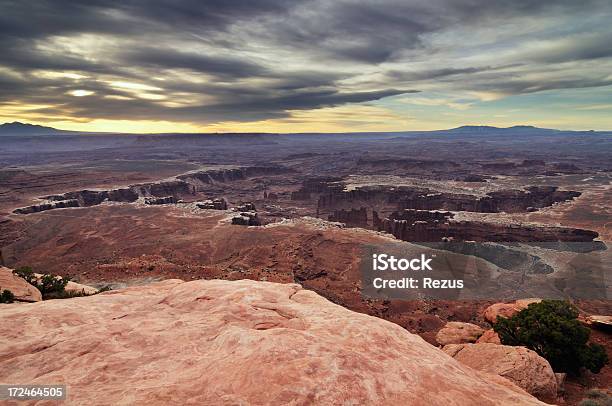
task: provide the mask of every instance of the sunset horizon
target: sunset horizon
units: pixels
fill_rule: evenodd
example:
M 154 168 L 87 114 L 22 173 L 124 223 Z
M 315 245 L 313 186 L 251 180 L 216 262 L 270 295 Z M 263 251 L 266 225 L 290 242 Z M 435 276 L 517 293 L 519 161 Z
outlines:
M 160 1 L 151 3 L 61 2 L 48 0 L 33 5 L 9 1 L 0 21 L 3 57 L 0 61 L 0 122 L 22 121 L 74 131 L 137 133 L 142 132 L 346 132 L 435 130 L 466 125 L 516 126 L 525 125 L 566 130 L 612 130 L 612 54 L 610 50 L 612 6 L 609 2 L 592 0 L 586 4 L 524 1 L 505 3 L 435 1 L 430 4 L 394 1 L 356 3 L 319 0 L 289 3 L 270 0 L 237 4 L 183 1 L 180 7 Z
M 190 130 L 191 127 L 178 125 L 169 122 L 161 125 L 157 123 L 144 123 L 136 124 L 134 129 L 128 125 L 127 130 L 121 122 L 112 122 L 111 127 L 116 125 L 119 130 L 97 130 L 79 129 L 89 127 L 56 126 L 52 126 L 47 123 L 41 122 L 31 122 L 15 120 L 15 121 L 0 122 L 0 126 L 13 124 L 29 126 L 38 126 L 66 132 L 100 134 L 130 134 L 134 135 L 145 134 L 149 135 L 164 134 L 270 134 L 289 135 L 293 134 L 297 135 L 302 134 L 345 134 L 378 133 L 443 132 L 464 128 L 475 127 L 490 127 L 496 129 L 531 128 L 543 130 L 552 130 L 562 132 L 594 132 L 605 133 L 612 132 L 610 129 L 598 129 L 586 128 L 582 129 L 570 128 L 560 128 L 544 127 L 528 124 L 514 124 L 505 126 L 477 123 L 459 124 L 452 127 L 438 128 L 422 128 L 414 129 L 366 130 L 359 131 L 341 130 L 337 130 L 287 131 L 264 131 L 260 129 L 256 130 L 240 130 L 238 131 L 201 128 L 196 127 Z M 150 128 L 167 128 L 167 131 L 146 130 Z

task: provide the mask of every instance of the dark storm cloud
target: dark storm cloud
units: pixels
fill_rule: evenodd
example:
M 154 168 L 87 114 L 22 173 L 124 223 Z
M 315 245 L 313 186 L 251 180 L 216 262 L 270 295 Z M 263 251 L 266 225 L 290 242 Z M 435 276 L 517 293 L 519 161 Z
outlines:
M 71 0 L 40 0 L 32 2 L 0 0 L 0 102 L 53 105 L 36 112 L 80 118 L 164 119 L 203 123 L 232 120 L 242 121 L 287 117 L 291 111 L 373 101 L 411 91 L 423 84 L 449 83 L 449 89 L 516 94 L 545 90 L 609 85 L 606 75 L 584 76 L 573 64 L 612 57 L 610 29 L 598 36 L 588 31 L 586 19 L 612 14 L 612 3 L 604 0 L 569 1 L 547 0 L 457 0 L 403 1 L 312 0 L 291 2 L 283 0 Z M 543 49 L 523 49 L 525 38 L 501 36 L 500 45 L 483 43 L 480 53 L 491 56 L 486 61 L 456 63 L 450 53 L 456 48 L 473 46 L 460 35 L 467 29 L 489 28 L 494 36 L 497 25 L 524 17 L 548 27 L 537 34 L 543 42 L 558 37 L 557 45 Z M 433 35 L 456 33 L 456 44 L 450 50 L 429 41 Z M 568 66 L 566 75 L 526 77 L 561 63 Z M 496 53 L 516 49 L 512 60 L 498 61 Z M 70 94 L 76 89 L 94 92 L 92 96 L 77 98 Z M 132 82 L 142 87 L 131 90 L 115 83 Z M 72 73 L 51 77 L 40 72 Z M 416 67 L 409 66 L 415 61 L 422 62 Z
M 603 87 L 612 85 L 612 78 L 602 76 L 597 78 L 559 79 L 550 79 L 545 81 L 527 80 L 513 80 L 495 83 L 485 82 L 472 84 L 472 88 L 477 90 L 498 92 L 502 94 L 524 94 L 552 90 L 588 88 L 599 87 Z
M 334 90 L 314 91 L 276 95 L 269 97 L 264 96 L 206 106 L 199 106 L 182 108 L 177 110 L 178 114 L 183 114 L 188 117 L 199 114 L 209 114 L 220 120 L 245 121 L 279 118 L 289 116 L 284 110 L 306 110 L 323 107 L 331 107 L 351 103 L 357 103 L 376 100 L 386 97 L 407 93 L 412 93 L 416 91 L 389 89 L 381 91 L 346 93 L 341 93 Z M 233 111 L 237 113 L 232 118 L 227 116 L 227 111 Z
M 388 76 L 393 79 L 409 81 L 418 81 L 423 80 L 443 78 L 451 76 L 471 74 L 483 72 L 490 72 L 511 67 L 519 66 L 518 64 L 496 67 L 486 66 L 488 67 L 451 68 L 435 69 L 412 72 L 405 71 L 391 70 L 387 72 Z
M 214 95 L 216 102 L 203 105 L 193 104 L 186 106 L 169 109 L 151 100 L 141 100 L 109 99 L 98 96 L 79 98 L 58 98 L 64 101 L 59 108 L 52 107 L 34 110 L 33 113 L 42 114 L 57 115 L 67 111 L 78 117 L 113 119 L 149 119 L 153 116 L 157 119 L 170 120 L 193 121 L 193 117 L 205 117 L 207 121 L 249 121 L 289 117 L 287 110 L 303 110 L 376 100 L 387 97 L 415 91 L 393 89 L 381 91 L 345 93 L 330 89 L 317 91 L 285 92 L 280 93 L 252 87 L 239 87 L 235 89 L 212 84 L 197 90 Z M 237 99 L 235 93 L 239 93 L 243 96 Z M 96 90 L 93 85 L 89 90 Z
M 18 0 L 1 0 L 0 5 L 2 12 L 0 16 L 0 35 L 16 38 L 38 38 L 55 35 L 82 33 L 138 34 L 144 31 L 151 32 L 169 27 L 174 28 L 187 26 L 196 27 L 200 30 L 220 30 L 240 19 L 248 19 L 263 13 L 275 12 L 280 13 L 284 11 L 289 3 L 281 0 L 234 1 L 212 0 L 125 0 L 121 1 L 107 0 L 40 0 L 29 2 Z
M 127 52 L 120 56 L 120 61 L 129 65 L 167 69 L 185 69 L 197 72 L 209 74 L 222 77 L 245 77 L 262 76 L 268 74 L 272 74 L 267 69 L 251 61 L 234 57 L 230 57 L 210 55 L 204 55 L 167 49 L 151 48 L 143 48 L 145 49 L 132 50 Z
M 72 55 L 64 53 L 59 54 L 34 49 L 32 44 L 26 41 L 19 40 L 12 43 L 8 44 L 2 48 L 2 59 L 0 59 L 0 66 L 9 67 L 23 71 L 41 69 L 39 70 L 76 71 L 82 71 L 96 73 L 112 73 L 116 71 L 110 66 L 105 64 L 94 63 L 83 58 L 77 55 Z
M 587 0 L 582 2 L 547 0 L 503 0 L 499 1 L 481 0 L 446 0 L 418 1 L 392 0 L 382 1 L 365 1 L 337 0 L 328 2 L 316 2 L 322 5 L 320 13 L 313 14 L 309 12 L 294 13 L 291 20 L 272 20 L 268 32 L 270 39 L 298 47 L 306 47 L 325 54 L 331 58 L 341 59 L 345 58 L 366 63 L 380 63 L 392 60 L 406 50 L 419 49 L 423 47 L 423 36 L 456 26 L 478 26 L 496 19 L 501 21 L 515 17 L 536 17 L 540 15 L 548 16 L 554 13 L 570 14 L 588 9 L 612 8 L 611 3 L 604 0 Z

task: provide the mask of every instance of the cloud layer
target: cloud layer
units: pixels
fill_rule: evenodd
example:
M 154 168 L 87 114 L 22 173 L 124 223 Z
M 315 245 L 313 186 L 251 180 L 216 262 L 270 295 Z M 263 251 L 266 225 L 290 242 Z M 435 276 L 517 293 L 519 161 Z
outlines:
M 612 85 L 612 31 L 609 22 L 612 17 L 612 2 L 605 0 L 566 1 L 528 0 L 431 0 L 427 2 L 399 0 L 309 0 L 292 2 L 281 0 L 126 0 L 122 1 L 92 0 L 41 0 L 34 2 L 0 0 L 0 116 L 32 117 L 32 121 L 159 120 L 206 125 L 229 122 L 253 122 L 302 116 L 298 112 L 376 102 L 392 96 L 439 93 L 456 95 L 452 103 L 461 103 L 461 97 L 477 100 L 497 100 L 505 97 L 554 90 L 596 88 Z

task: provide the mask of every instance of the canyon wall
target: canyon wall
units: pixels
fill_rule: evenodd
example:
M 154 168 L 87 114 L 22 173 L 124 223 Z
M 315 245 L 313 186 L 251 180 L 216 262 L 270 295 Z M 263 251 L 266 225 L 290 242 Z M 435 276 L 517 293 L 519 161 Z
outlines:
M 75 207 L 86 207 L 100 204 L 105 201 L 134 203 L 140 198 L 144 198 L 146 204 L 158 204 L 175 203 L 183 197 L 195 195 L 201 188 L 203 184 L 221 183 L 247 179 L 254 176 L 283 174 L 292 170 L 279 166 L 253 166 L 247 167 L 215 170 L 197 171 L 175 177 L 174 179 L 148 183 L 132 185 L 126 187 L 107 190 L 88 190 L 72 191 L 66 193 L 40 197 L 45 202 L 13 210 L 17 214 L 27 214 L 60 208 Z
M 452 213 L 420 210 L 407 209 L 402 211 L 394 212 L 389 216 L 379 221 L 379 231 L 384 231 L 402 240 L 407 241 L 433 242 L 448 239 L 463 241 L 492 242 L 591 242 L 598 237 L 598 233 L 593 231 L 581 229 L 564 227 L 498 223 L 473 221 L 454 221 Z

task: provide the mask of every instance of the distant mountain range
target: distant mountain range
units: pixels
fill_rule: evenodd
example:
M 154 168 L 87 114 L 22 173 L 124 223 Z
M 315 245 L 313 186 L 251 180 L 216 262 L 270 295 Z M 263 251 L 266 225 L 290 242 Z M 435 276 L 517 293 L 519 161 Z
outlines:
M 5 123 L 0 125 L 0 135 L 38 135 L 59 134 L 63 134 L 70 133 L 70 131 L 59 130 L 51 127 L 42 126 L 18 122 L 16 121 L 11 123 Z
M 515 134 L 550 134 L 564 132 L 574 132 L 572 131 L 566 131 L 553 129 L 541 128 L 532 126 L 522 125 L 503 128 L 491 126 L 477 126 L 468 125 L 446 130 L 442 130 L 438 132 L 462 134 L 471 134 L 486 133 L 487 135 L 496 134 L 512 133 Z
M 585 133 L 594 131 L 576 131 L 549 129 L 523 125 L 504 128 L 491 126 L 481 126 L 467 125 L 451 129 L 430 131 L 407 131 L 370 133 L 373 134 L 404 135 L 429 133 L 434 134 L 444 134 L 451 135 L 455 134 L 476 136 L 477 135 L 506 135 L 510 134 L 521 135 L 549 135 L 569 133 Z M 22 135 L 26 136 L 41 135 L 66 134 L 87 134 L 87 132 L 78 132 L 56 129 L 52 127 L 43 126 L 19 122 L 0 124 L 0 135 Z M 360 134 L 364 135 L 367 133 L 354 133 L 355 135 Z M 266 135 L 266 133 L 261 133 L 257 135 Z M 91 134 L 101 134 L 92 132 Z M 309 133 L 308 134 L 315 135 L 315 133 Z M 343 133 L 348 135 L 349 133 Z

